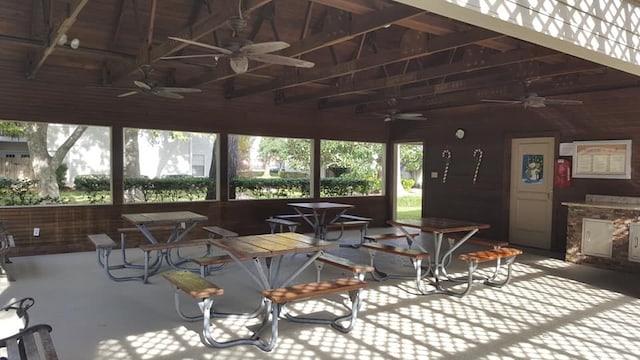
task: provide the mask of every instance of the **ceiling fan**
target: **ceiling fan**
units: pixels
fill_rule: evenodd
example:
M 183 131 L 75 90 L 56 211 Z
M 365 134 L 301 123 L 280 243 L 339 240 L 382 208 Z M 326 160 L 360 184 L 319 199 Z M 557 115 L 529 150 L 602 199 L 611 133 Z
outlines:
M 238 7 L 239 16 L 228 19 L 227 23 L 233 31 L 232 37 L 225 42 L 223 47 L 219 47 L 191 40 L 174 37 L 168 37 L 170 39 L 188 44 L 202 47 L 217 52 L 212 54 L 188 55 L 162 57 L 163 60 L 203 57 L 215 58 L 216 62 L 219 57 L 228 57 L 230 61 L 230 66 L 235 73 L 243 73 L 247 71 L 249 60 L 252 60 L 265 63 L 306 68 L 312 68 L 315 64 L 311 62 L 294 58 L 271 54 L 270 53 L 289 47 L 291 45 L 282 41 L 275 41 L 258 43 L 254 43 L 249 40 L 239 36 L 240 31 L 246 27 L 247 22 L 242 17 L 241 4 L 242 0 L 238 0 Z
M 167 98 L 176 99 L 180 99 L 185 98 L 178 93 L 196 93 L 201 92 L 201 89 L 193 88 L 169 87 L 159 86 L 158 82 L 149 78 L 149 75 L 152 69 L 151 69 L 150 65 L 144 65 L 139 69 L 144 73 L 144 78 L 141 80 L 133 80 L 135 87 L 130 91 L 117 95 L 117 97 L 125 97 L 137 94 L 144 94 L 155 95 Z
M 396 110 L 390 110 L 384 113 L 374 113 L 373 115 L 380 117 L 383 117 L 384 121 L 387 122 L 398 120 L 424 120 L 428 119 L 422 115 L 424 114 L 418 113 L 403 113 Z
M 484 99 L 479 100 L 483 102 L 509 104 L 523 104 L 524 107 L 539 108 L 545 107 L 547 105 L 579 105 L 583 102 L 578 100 L 558 99 L 551 99 L 537 95 L 537 93 L 529 91 L 529 87 L 533 81 L 538 79 L 529 79 L 522 82 L 524 89 L 525 96 L 515 100 Z
M 531 92 L 517 100 L 509 100 L 487 99 L 481 99 L 482 102 L 496 103 L 509 104 L 523 104 L 525 108 L 530 107 L 535 108 L 539 108 L 544 107 L 547 105 L 579 105 L 583 102 L 579 100 L 557 99 L 552 99 L 536 95 L 538 94 Z

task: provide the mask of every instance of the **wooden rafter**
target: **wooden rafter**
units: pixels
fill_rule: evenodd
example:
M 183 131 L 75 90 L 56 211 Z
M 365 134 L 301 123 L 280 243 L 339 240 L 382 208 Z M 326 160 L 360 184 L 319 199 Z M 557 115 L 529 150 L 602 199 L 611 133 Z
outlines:
M 147 42 L 147 47 L 151 47 L 153 40 L 153 36 L 155 23 L 155 19 L 157 6 L 157 0 L 152 0 L 149 18 L 149 22 L 147 36 L 146 40 L 147 38 L 146 44 Z
M 42 66 L 50 55 L 52 54 L 56 47 L 60 38 L 67 33 L 67 32 L 73 25 L 77 19 L 78 16 L 88 2 L 90 0 L 78 0 L 71 8 L 69 15 L 60 25 L 55 31 L 52 31 L 53 37 L 49 36 L 48 43 L 41 51 L 34 60 L 33 63 L 34 64 L 29 72 L 27 77 L 31 79 L 35 78 L 37 72 Z
M 358 106 L 360 112 L 380 112 L 387 109 L 386 101 L 390 98 L 396 98 L 398 102 L 397 109 L 405 109 L 422 103 L 418 98 L 430 97 L 457 92 L 483 88 L 488 89 L 513 83 L 517 83 L 521 87 L 519 79 L 535 77 L 546 78 L 602 69 L 602 65 L 580 60 L 575 60 L 555 65 L 549 65 L 543 68 L 536 62 L 523 63 L 505 66 L 501 70 L 502 75 L 483 75 L 461 80 L 450 81 L 433 85 L 415 87 L 394 91 L 380 93 L 376 95 L 370 95 L 363 99 L 358 99 L 327 101 L 319 102 L 319 107 L 324 109 L 351 106 Z M 412 99 L 407 102 L 401 99 Z
M 431 41 L 413 45 L 406 49 L 399 49 L 383 51 L 376 55 L 356 59 L 333 66 L 316 69 L 311 69 L 295 77 L 279 78 L 271 82 L 244 89 L 237 89 L 234 97 L 238 97 L 303 85 L 312 82 L 320 81 L 371 69 L 393 63 L 421 57 L 438 52 L 475 43 L 474 42 L 505 36 L 485 29 L 478 29 L 470 31 L 442 36 Z
M 307 2 L 307 7 L 305 12 L 305 16 L 303 24 L 303 27 L 299 38 L 300 40 L 305 39 L 308 33 L 311 19 L 311 15 L 313 10 L 313 2 Z
M 454 63 L 430 67 L 419 71 L 382 78 L 373 79 L 354 83 L 341 84 L 340 86 L 311 94 L 295 97 L 285 99 L 284 103 L 289 103 L 341 96 L 357 93 L 401 86 L 459 73 L 464 73 L 486 69 L 558 55 L 557 52 L 549 49 L 532 47 L 523 49 L 514 50 L 504 53 L 499 53 L 494 55 L 468 58 Z
M 386 25 L 422 14 L 422 10 L 399 4 L 381 13 L 371 13 L 366 15 L 349 17 L 344 18 L 340 24 L 334 28 L 325 30 L 307 37 L 297 42 L 292 43 L 289 47 L 277 53 L 280 55 L 290 57 L 296 57 L 326 47 L 346 41 L 363 34 L 383 27 Z M 186 86 L 197 87 L 215 81 L 219 81 L 238 75 L 229 69 L 218 69 L 188 81 Z M 270 65 L 267 64 L 261 64 L 248 69 L 249 72 L 254 71 Z

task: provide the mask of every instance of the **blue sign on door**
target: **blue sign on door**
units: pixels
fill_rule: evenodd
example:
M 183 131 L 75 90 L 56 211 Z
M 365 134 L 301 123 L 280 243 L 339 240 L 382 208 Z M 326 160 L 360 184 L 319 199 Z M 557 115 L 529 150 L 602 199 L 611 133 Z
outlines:
M 523 155 L 522 168 L 522 181 L 525 183 L 543 183 L 544 168 L 543 170 L 544 155 L 535 155 L 527 154 Z

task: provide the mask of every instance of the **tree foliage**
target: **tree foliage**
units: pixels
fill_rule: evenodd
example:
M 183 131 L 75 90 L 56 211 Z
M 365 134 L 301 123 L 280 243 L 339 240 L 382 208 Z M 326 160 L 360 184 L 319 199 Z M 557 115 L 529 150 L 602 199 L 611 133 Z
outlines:
M 271 162 L 278 162 L 281 168 L 286 165 L 289 168 L 305 172 L 310 170 L 311 154 L 310 140 L 306 139 L 283 138 L 275 137 L 261 137 L 258 151 L 260 158 L 265 164 L 265 169 L 269 168 Z
M 413 145 L 403 144 L 400 148 L 400 164 L 402 169 L 411 173 L 418 172 L 422 170 L 423 162 L 423 145 Z

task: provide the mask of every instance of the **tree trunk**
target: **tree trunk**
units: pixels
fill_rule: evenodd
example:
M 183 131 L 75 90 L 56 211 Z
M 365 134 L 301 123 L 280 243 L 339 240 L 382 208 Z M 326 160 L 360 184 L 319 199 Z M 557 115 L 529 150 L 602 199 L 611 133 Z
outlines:
M 139 129 L 127 128 L 124 131 L 124 162 L 123 177 L 125 181 L 128 178 L 136 178 L 140 177 L 139 145 Z M 140 189 L 127 189 L 125 183 L 124 196 L 125 203 L 138 202 L 145 202 L 144 195 Z
M 53 154 L 49 154 L 47 143 L 48 123 L 26 123 L 25 128 L 25 136 L 27 140 L 34 176 L 37 182 L 38 194 L 41 199 L 59 199 L 60 195 L 57 181 L 55 171 L 59 167 L 69 151 L 86 130 L 88 126 L 77 126 L 69 137 L 65 141 Z
M 125 154 L 124 163 L 124 174 L 123 174 L 125 178 L 132 178 L 139 177 L 140 175 L 139 149 L 138 134 L 138 129 L 125 128 L 124 133 L 124 150 Z
M 237 135 L 230 135 L 228 138 L 228 146 L 229 150 L 228 157 L 228 178 L 229 182 L 228 191 L 229 191 L 228 198 L 231 199 L 236 199 L 236 194 L 235 187 L 231 185 L 231 180 L 237 177 L 238 153 L 239 150 L 238 141 L 239 140 Z
M 206 194 L 205 199 L 208 200 L 215 200 L 217 195 L 216 182 L 217 184 L 217 169 L 216 152 L 218 137 L 217 135 L 214 140 L 213 145 L 211 160 L 210 169 L 208 177 L 209 179 L 209 183 Z

